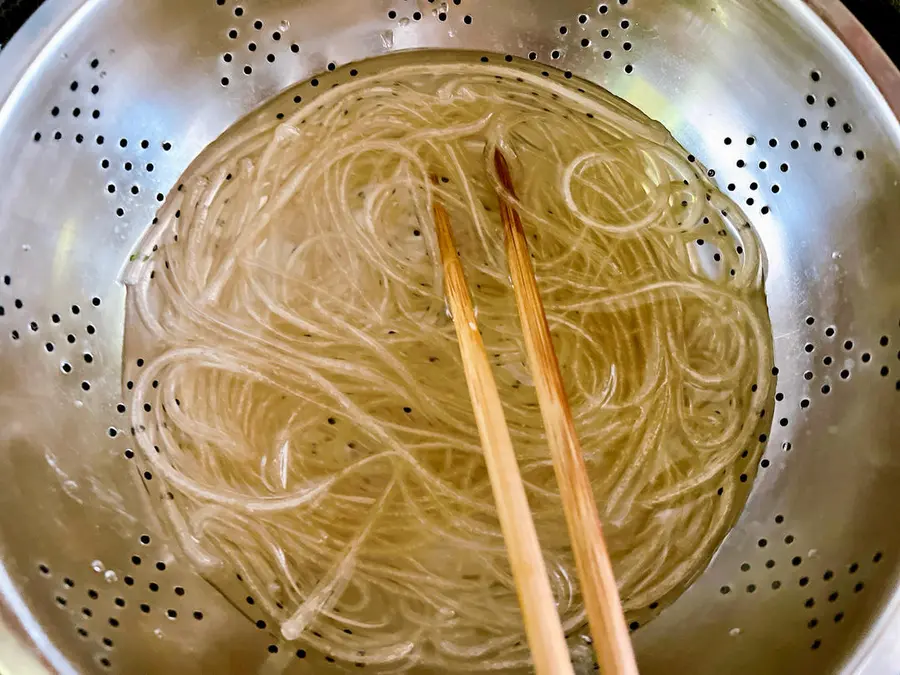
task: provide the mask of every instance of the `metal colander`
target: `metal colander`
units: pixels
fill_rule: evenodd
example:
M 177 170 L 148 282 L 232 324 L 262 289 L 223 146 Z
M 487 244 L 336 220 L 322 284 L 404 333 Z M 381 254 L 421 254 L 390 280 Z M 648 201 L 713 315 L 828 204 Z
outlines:
M 900 235 L 900 126 L 890 107 L 900 108 L 900 77 L 873 42 L 834 0 L 605 0 L 511 1 L 489 0 L 48 0 L 0 56 L 0 372 L 0 612 L 8 629 L 0 634 L 0 671 L 17 674 L 45 672 L 326 673 L 359 668 L 294 644 L 286 645 L 233 578 L 216 587 L 197 576 L 156 522 L 131 444 L 128 387 L 140 363 L 122 363 L 124 292 L 117 279 L 121 266 L 171 186 L 193 157 L 238 117 L 290 84 L 318 73 L 329 85 L 347 75 L 339 65 L 392 51 L 427 47 L 477 50 L 539 61 L 597 82 L 665 124 L 743 208 L 763 237 L 769 260 L 768 296 L 775 338 L 777 391 L 772 427 L 746 509 L 709 567 L 677 601 L 644 626 L 631 626 L 643 673 L 900 673 L 900 536 L 900 452 L 894 444 L 900 432 Z

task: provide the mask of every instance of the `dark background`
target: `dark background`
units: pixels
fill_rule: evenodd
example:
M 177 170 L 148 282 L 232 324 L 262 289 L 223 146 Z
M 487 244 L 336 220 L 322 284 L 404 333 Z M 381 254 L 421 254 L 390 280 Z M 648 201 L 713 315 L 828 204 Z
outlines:
M 848 7 L 879 43 L 895 64 L 900 65 L 900 0 L 844 0 L 844 4 Z
M 843 0 L 845 4 L 867 28 L 896 64 L 900 64 L 900 0 Z M 0 0 L 0 46 L 6 44 L 14 32 L 44 0 Z

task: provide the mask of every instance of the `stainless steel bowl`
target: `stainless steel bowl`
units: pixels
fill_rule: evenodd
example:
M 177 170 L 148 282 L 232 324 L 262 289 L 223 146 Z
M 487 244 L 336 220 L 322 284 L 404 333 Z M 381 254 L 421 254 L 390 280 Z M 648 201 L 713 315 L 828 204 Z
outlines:
M 531 58 L 596 81 L 664 123 L 742 205 L 764 238 L 770 262 L 768 289 L 779 373 L 773 427 L 747 507 L 710 566 L 683 596 L 633 636 L 643 673 L 900 673 L 900 536 L 900 449 L 900 360 L 900 123 L 900 75 L 836 0 L 685 0 L 511 1 L 487 0 L 304 0 L 48 0 L 0 55 L 0 232 L 0 586 L 5 632 L 0 633 L 0 672 L 154 672 L 323 673 L 357 668 L 281 642 L 254 607 L 241 602 L 236 579 L 215 588 L 192 571 L 158 525 L 132 458 L 122 390 L 137 364 L 122 364 L 123 289 L 116 281 L 122 264 L 165 194 L 194 155 L 238 117 L 289 84 L 341 64 L 397 50 L 430 47 L 482 50 Z

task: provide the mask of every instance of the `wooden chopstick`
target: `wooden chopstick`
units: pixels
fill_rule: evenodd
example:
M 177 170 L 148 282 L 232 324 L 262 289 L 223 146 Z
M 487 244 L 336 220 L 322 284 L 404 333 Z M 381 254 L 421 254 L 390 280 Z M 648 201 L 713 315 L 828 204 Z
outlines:
M 504 227 L 506 252 L 532 376 L 535 386 L 564 510 L 598 662 L 604 675 L 634 675 L 638 672 L 611 564 L 602 533 L 601 522 L 573 421 L 545 313 L 530 260 L 528 245 L 519 215 L 512 204 L 500 195 L 501 216 Z M 509 167 L 499 148 L 494 155 L 494 164 L 501 183 L 510 195 L 516 196 Z
M 573 674 L 573 669 L 536 532 L 495 381 L 477 323 L 471 298 L 453 236 L 448 213 L 435 197 L 432 208 L 444 274 L 445 291 L 455 327 L 472 405 L 484 453 L 500 523 L 506 545 L 534 665 L 537 675 Z

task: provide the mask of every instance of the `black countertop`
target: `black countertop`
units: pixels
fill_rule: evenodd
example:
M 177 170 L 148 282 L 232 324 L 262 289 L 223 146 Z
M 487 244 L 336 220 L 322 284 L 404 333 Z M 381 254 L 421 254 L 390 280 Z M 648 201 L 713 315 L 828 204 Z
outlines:
M 845 5 L 868 30 L 875 39 L 882 47 L 895 64 L 900 65 L 900 0 L 843 0 Z

